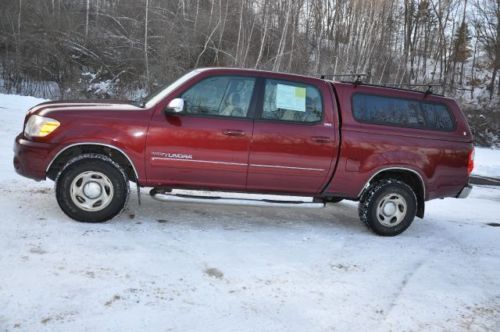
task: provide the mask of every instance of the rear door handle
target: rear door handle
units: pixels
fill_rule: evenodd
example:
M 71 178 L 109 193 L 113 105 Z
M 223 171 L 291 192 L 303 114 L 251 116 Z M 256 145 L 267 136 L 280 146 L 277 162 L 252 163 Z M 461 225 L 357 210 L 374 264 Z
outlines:
M 241 130 L 229 129 L 226 129 L 222 130 L 222 133 L 227 136 L 245 136 L 245 132 Z
M 329 137 L 323 136 L 313 136 L 312 135 L 311 140 L 317 143 L 321 143 L 325 144 L 326 143 L 330 143 L 332 141 Z

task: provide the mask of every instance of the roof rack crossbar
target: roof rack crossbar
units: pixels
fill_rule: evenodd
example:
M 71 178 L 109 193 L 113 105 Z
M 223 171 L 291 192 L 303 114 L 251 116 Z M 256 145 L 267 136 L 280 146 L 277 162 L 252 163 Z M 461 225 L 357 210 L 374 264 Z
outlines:
M 424 96 L 427 96 L 433 94 L 432 87 L 432 85 L 429 85 L 427 89 L 424 94 L 426 95 Z
M 322 74 L 320 75 L 321 79 L 326 79 L 326 77 L 333 77 L 331 78 L 340 77 L 354 77 L 359 78 L 364 77 L 368 77 L 369 75 L 365 73 L 352 73 L 350 74 Z
M 411 84 L 413 85 L 405 84 L 386 84 L 388 83 L 382 84 L 374 84 L 362 83 L 364 86 L 377 87 L 387 88 L 395 90 L 415 92 L 422 93 L 426 96 L 433 94 L 432 95 L 440 96 L 444 96 L 444 94 L 437 94 L 432 91 L 432 87 L 442 87 L 442 84 Z M 426 91 L 424 91 L 408 88 L 404 88 L 400 86 L 417 87 L 427 87 Z M 361 82 L 357 81 L 340 81 L 343 83 L 354 84 L 352 85 L 357 86 L 361 84 Z
M 443 86 L 440 84 L 436 84 L 438 83 L 432 84 L 433 83 L 422 84 L 418 84 L 400 83 L 382 83 L 379 85 L 386 86 L 399 86 L 418 87 L 430 87 L 428 86 L 434 87 L 438 87 Z
M 404 82 L 396 83 L 383 83 L 379 84 L 367 83 L 363 83 L 361 77 L 369 77 L 369 75 L 365 73 L 351 73 L 349 74 L 322 74 L 320 77 L 325 80 L 327 76 L 332 78 L 339 77 L 351 77 L 356 78 L 352 81 L 340 81 L 343 83 L 348 83 L 352 84 L 356 87 L 360 85 L 363 85 L 375 87 L 383 87 L 398 90 L 415 92 L 422 93 L 426 96 L 431 95 L 444 96 L 444 94 L 437 94 L 433 92 L 433 87 L 443 87 L 442 84 L 434 83 L 423 84 L 419 84 L 403 83 Z M 427 87 L 426 91 L 415 90 L 417 89 L 410 89 L 417 87 Z M 408 87 L 403 89 L 403 86 Z
M 357 75 L 356 78 L 356 79 L 353 84 L 356 86 L 358 86 L 362 84 L 363 83 L 361 79 L 361 75 Z

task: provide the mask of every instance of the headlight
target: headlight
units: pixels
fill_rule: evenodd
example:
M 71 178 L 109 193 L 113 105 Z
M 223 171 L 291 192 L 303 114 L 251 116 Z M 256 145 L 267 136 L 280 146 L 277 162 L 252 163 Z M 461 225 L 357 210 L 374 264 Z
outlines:
M 26 124 L 24 132 L 25 136 L 32 137 L 43 137 L 48 135 L 60 126 L 60 123 L 56 120 L 50 118 L 44 117 L 37 115 L 31 115 L 28 120 Z

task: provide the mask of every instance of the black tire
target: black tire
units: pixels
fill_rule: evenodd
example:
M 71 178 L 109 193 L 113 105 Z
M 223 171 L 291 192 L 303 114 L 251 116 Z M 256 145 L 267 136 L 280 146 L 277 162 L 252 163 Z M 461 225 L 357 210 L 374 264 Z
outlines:
M 411 187 L 404 182 L 394 179 L 385 179 L 371 185 L 363 194 L 360 200 L 358 210 L 360 219 L 375 233 L 382 236 L 394 236 L 399 234 L 406 230 L 411 224 L 415 217 L 417 209 L 417 199 L 415 193 Z M 388 208 L 396 213 L 387 215 L 385 213 L 385 204 L 393 204 Z M 394 226 L 389 225 L 394 222 Z
M 122 211 L 127 201 L 129 193 L 129 183 L 124 171 L 120 166 L 105 155 L 95 154 L 85 154 L 71 160 L 66 164 L 58 175 L 56 181 L 56 195 L 57 201 L 63 212 L 71 218 L 77 221 L 94 223 L 103 222 L 111 219 Z M 81 190 L 81 194 L 74 194 L 75 190 L 74 188 L 78 186 L 78 181 L 82 181 L 84 174 L 88 182 L 96 183 L 100 194 L 97 200 L 101 197 L 106 197 L 100 201 L 102 205 L 99 207 L 99 201 L 86 208 L 98 210 L 85 210 L 83 203 L 87 204 L 85 189 L 82 182 L 80 182 Z M 94 182 L 94 178 L 98 181 L 103 181 L 104 185 Z M 95 190 L 96 184 L 92 184 Z M 102 192 L 106 192 L 103 196 Z M 88 202 L 92 202 L 89 198 Z M 89 197 L 93 199 L 96 197 Z
M 329 203 L 338 203 L 344 200 L 342 199 L 344 198 L 338 197 L 330 197 L 332 198 L 328 198 L 327 201 Z

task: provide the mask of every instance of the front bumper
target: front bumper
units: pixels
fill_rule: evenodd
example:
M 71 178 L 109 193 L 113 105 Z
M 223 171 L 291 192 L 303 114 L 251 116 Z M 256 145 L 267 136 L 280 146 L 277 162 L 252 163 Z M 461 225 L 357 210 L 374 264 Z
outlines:
M 36 142 L 25 139 L 22 133 L 15 138 L 13 164 L 17 173 L 21 175 L 38 181 L 46 179 L 46 169 L 48 162 L 48 158 L 53 147 L 53 145 L 48 143 Z
M 457 194 L 456 198 L 461 198 L 459 199 L 467 198 L 474 187 L 468 184 Z

